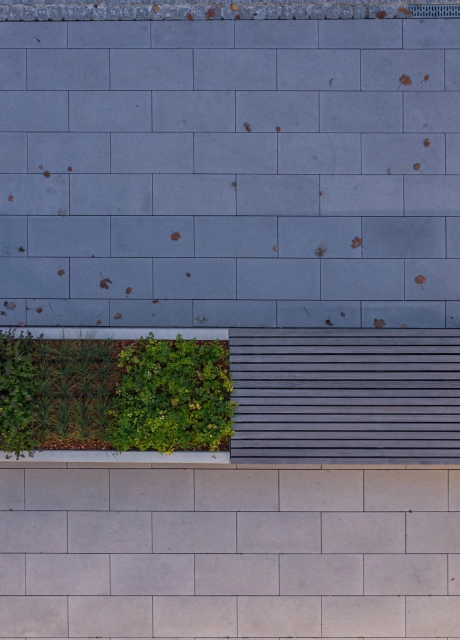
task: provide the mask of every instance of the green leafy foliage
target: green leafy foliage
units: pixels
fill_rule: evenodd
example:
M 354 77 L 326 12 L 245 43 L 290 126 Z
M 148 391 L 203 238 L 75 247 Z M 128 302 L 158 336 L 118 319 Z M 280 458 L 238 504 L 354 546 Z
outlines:
M 0 334 L 0 449 L 20 455 L 21 451 L 30 451 L 38 446 L 39 441 L 36 430 L 33 426 L 33 420 L 36 407 L 36 396 L 37 384 L 32 356 L 34 349 L 34 340 L 28 335 L 21 334 L 17 337 L 9 332 Z
M 176 450 L 218 450 L 220 444 L 233 434 L 231 426 L 234 404 L 230 399 L 232 384 L 228 371 L 228 351 L 219 341 L 209 342 L 198 342 L 194 340 L 183 340 L 179 334 L 176 341 L 158 341 L 150 334 L 149 338 L 140 341 L 121 351 L 118 365 L 124 373 L 118 388 L 111 413 L 113 420 L 108 436 L 111 442 L 120 451 L 132 449 L 153 450 L 169 454 Z

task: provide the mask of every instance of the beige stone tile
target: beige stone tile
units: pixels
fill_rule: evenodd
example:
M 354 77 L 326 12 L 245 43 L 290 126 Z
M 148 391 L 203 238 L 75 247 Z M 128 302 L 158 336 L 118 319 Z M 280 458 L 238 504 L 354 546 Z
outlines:
M 405 605 L 403 597 L 383 596 L 376 597 L 372 596 L 350 596 L 346 597 L 336 596 L 326 597 L 325 595 L 322 599 L 322 631 L 323 637 L 376 636 L 403 637 L 405 633 Z
M 182 469 L 112 469 L 110 473 L 110 510 L 117 511 L 187 511 L 193 510 L 193 471 Z
M 26 558 L 26 583 L 27 595 L 110 595 L 110 587 L 109 556 L 105 554 L 28 554 Z
M 68 600 L 69 614 L 69 637 L 116 637 L 131 638 L 152 637 L 152 598 L 144 596 L 69 596 Z
M 109 506 L 109 470 L 98 469 L 86 470 L 68 469 L 64 470 L 56 469 L 25 469 L 25 509 L 30 510 L 60 510 L 64 511 L 73 510 L 107 510 Z
M 364 470 L 369 469 L 376 470 L 380 469 L 384 470 L 389 469 L 405 469 L 407 465 L 399 464 L 323 464 L 321 469 L 330 470 L 338 470 L 342 469 L 347 470 Z
M 99 512 L 73 511 L 68 513 L 68 549 L 70 553 L 149 553 L 152 549 L 151 524 L 151 513 L 115 512 Z
M 238 627 L 239 635 L 246 638 L 264 636 L 268 637 L 272 636 L 279 637 L 283 634 L 297 638 L 311 636 L 316 637 L 321 635 L 321 597 L 285 596 L 247 597 L 243 596 L 238 598 Z
M 408 636 L 421 637 L 436 637 L 440 636 L 455 637 L 460 637 L 460 597 L 456 596 L 435 596 L 431 597 L 419 596 L 408 596 L 406 600 L 406 632 Z
M 449 510 L 454 511 L 460 511 L 460 471 L 454 470 L 449 470 Z
M 448 589 L 449 595 L 453 595 L 460 596 L 460 554 L 448 554 Z
M 194 472 L 195 478 L 195 510 L 200 511 L 278 511 L 278 470 L 231 470 L 227 471 L 207 470 L 197 470 Z
M 22 554 L 0 554 L 0 596 L 23 595 L 25 594 L 25 556 Z
M 447 595 L 447 554 L 366 554 L 364 558 L 364 595 Z
M 154 622 L 154 635 L 166 637 L 206 637 L 213 636 L 224 638 L 237 635 L 237 598 L 233 596 L 174 596 L 168 597 L 154 596 L 153 600 Z
M 321 553 L 320 513 L 288 512 L 267 512 L 263 513 L 237 513 L 237 552 L 242 553 Z
M 195 559 L 195 595 L 279 595 L 279 563 L 277 554 L 196 554 Z
M 363 595 L 363 556 L 359 554 L 281 554 L 280 559 L 280 595 Z
M 24 470 L 20 469 L 0 469 L 0 510 L 24 510 Z
M 192 554 L 112 554 L 110 559 L 111 595 L 194 595 L 194 558 Z
M 153 553 L 236 553 L 236 514 L 228 512 L 154 512 L 152 516 L 153 546 Z
M 364 471 L 364 507 L 366 511 L 448 511 L 448 472 L 439 470 L 388 470 L 386 471 Z
M 405 515 L 401 513 L 368 513 L 322 513 L 322 553 L 405 553 Z
M 48 597 L 44 596 L 1 596 L 0 601 L 0 609 L 1 631 L 2 636 L 9 636 L 13 638 L 38 637 L 66 637 L 68 632 L 67 615 L 67 598 L 63 596 Z
M 407 553 L 460 553 L 460 513 L 422 513 L 407 513 Z
M 280 471 L 280 511 L 363 511 L 363 471 L 348 470 L 332 471 L 322 470 L 318 471 Z

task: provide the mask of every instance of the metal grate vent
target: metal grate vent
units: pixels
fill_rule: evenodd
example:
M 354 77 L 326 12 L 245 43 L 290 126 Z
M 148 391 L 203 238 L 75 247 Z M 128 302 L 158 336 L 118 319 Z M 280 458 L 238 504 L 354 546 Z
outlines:
M 451 4 L 453 5 L 445 4 L 426 4 L 424 5 L 408 5 L 408 9 L 412 12 L 412 17 L 421 18 L 460 18 L 460 4 Z

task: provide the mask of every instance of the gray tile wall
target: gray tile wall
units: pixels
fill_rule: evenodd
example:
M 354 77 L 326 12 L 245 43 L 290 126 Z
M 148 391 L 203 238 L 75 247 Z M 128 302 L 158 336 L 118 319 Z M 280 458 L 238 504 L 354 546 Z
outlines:
M 0 325 L 172 326 L 372 327 L 377 318 L 388 327 L 459 327 L 460 258 L 460 20 L 413 20 L 356 21 L 243 21 L 0 23 Z M 414 281 L 419 274 L 427 279 L 422 285 Z

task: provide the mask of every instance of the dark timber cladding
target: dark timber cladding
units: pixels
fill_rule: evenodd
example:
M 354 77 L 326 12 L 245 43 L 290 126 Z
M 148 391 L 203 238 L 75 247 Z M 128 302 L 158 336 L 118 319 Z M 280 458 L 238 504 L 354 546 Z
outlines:
M 290 463 L 460 463 L 460 330 L 437 329 L 366 330 L 234 329 L 230 331 L 231 372 L 234 382 L 233 398 L 238 404 L 231 446 L 232 463 Z

